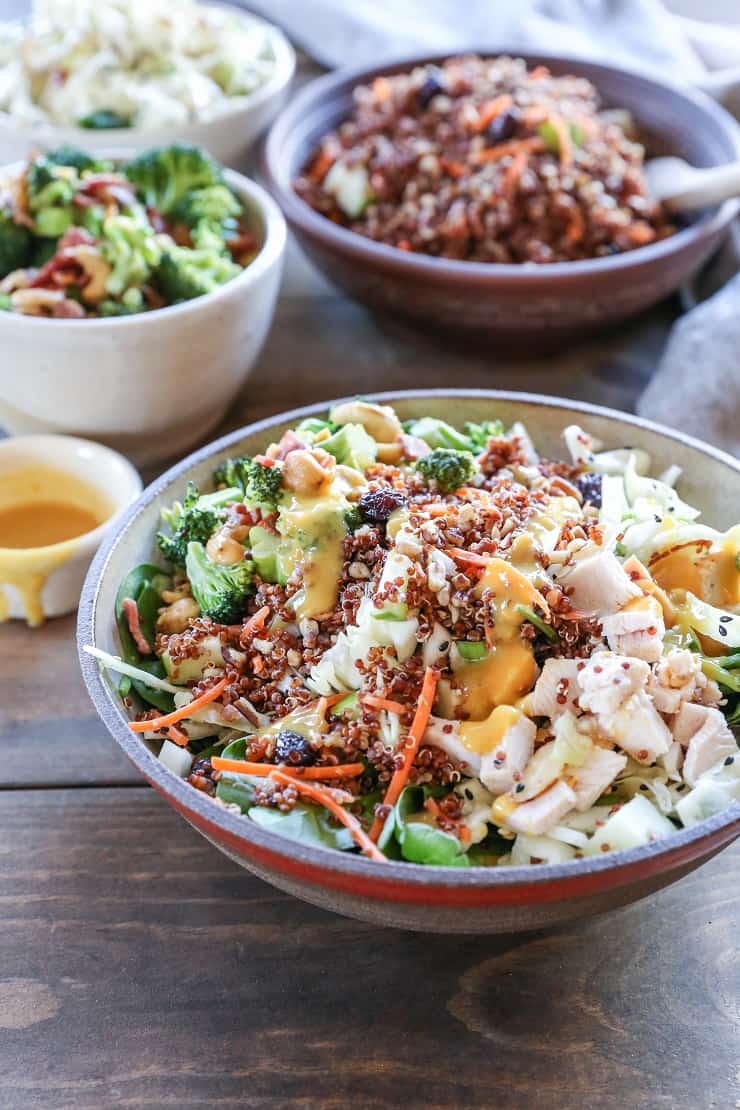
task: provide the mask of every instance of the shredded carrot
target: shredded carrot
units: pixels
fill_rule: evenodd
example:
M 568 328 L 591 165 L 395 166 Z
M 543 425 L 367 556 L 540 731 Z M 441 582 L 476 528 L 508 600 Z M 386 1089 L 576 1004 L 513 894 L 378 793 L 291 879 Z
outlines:
M 392 90 L 392 86 L 390 82 L 386 77 L 380 76 L 373 81 L 372 88 L 374 96 L 381 102 L 386 100 L 391 96 Z
M 251 617 L 247 620 L 242 629 L 242 633 L 263 626 L 270 611 L 268 606 L 264 606 Z
M 522 175 L 527 166 L 528 156 L 526 151 L 519 151 L 514 156 L 510 164 L 504 172 L 502 186 L 504 193 L 509 194 L 514 193 L 518 185 Z
M 404 761 L 402 767 L 393 774 L 382 803 L 384 807 L 392 807 L 397 801 L 408 780 L 413 763 L 417 754 L 430 716 L 439 679 L 439 672 L 429 666 L 425 673 L 421 693 L 412 724 L 404 748 Z M 385 818 L 376 816 L 370 834 L 370 839 L 377 842 L 385 823 Z
M 569 224 L 566 234 L 568 241 L 575 244 L 581 241 L 585 233 L 585 222 L 582 211 L 576 203 L 571 212 Z
M 539 80 L 550 76 L 550 71 L 548 67 L 544 65 L 535 66 L 529 74 L 529 78 L 532 80 Z
M 439 805 L 434 797 L 428 797 L 424 803 L 424 809 L 436 818 L 440 816 L 441 810 Z
M 362 697 L 364 703 L 374 708 L 387 710 L 399 714 L 405 713 L 407 707 L 400 703 L 389 699 L 367 694 Z
M 189 739 L 186 733 L 174 725 L 173 725 L 168 728 L 167 733 L 169 739 L 180 746 L 183 747 L 187 746 Z
M 211 763 L 215 770 L 262 777 L 270 775 L 276 769 L 284 773 L 303 779 L 315 780 L 353 778 L 360 776 L 364 773 L 364 764 L 358 763 L 304 767 L 281 764 L 277 765 L 212 756 Z
M 280 771 L 273 770 L 269 777 L 275 781 L 287 785 L 292 785 L 302 794 L 325 807 L 331 813 L 349 830 L 353 838 L 362 851 L 364 855 L 381 862 L 385 862 L 386 858 L 364 831 L 359 821 L 355 816 L 344 809 L 334 798 L 329 791 L 302 781 Z
M 445 549 L 446 554 L 457 561 L 467 563 L 474 566 L 486 567 L 490 561 L 491 556 L 485 556 L 454 547 Z
M 458 179 L 465 175 L 467 168 L 465 163 L 447 158 L 441 158 L 441 167 L 453 178 Z
M 130 722 L 129 726 L 132 731 L 139 732 L 155 731 L 166 728 L 191 715 L 193 711 L 202 707 L 217 699 L 229 683 L 228 677 L 224 677 L 206 692 L 180 708 L 163 716 L 148 720 Z
M 313 181 L 318 182 L 322 181 L 336 160 L 336 155 L 323 148 L 317 156 L 312 165 L 309 172 L 309 176 Z
M 492 121 L 511 107 L 513 103 L 512 97 L 508 94 L 503 94 L 481 105 L 478 115 L 474 130 L 480 132 L 485 130 Z
M 479 164 L 499 160 L 509 155 L 515 155 L 520 152 L 536 153 L 544 151 L 546 147 L 544 141 L 537 136 L 532 138 L 503 142 L 476 152 L 474 156 L 475 162 Z
M 469 844 L 471 840 L 472 836 L 470 829 L 465 824 L 461 824 L 458 829 L 460 841 L 464 844 Z

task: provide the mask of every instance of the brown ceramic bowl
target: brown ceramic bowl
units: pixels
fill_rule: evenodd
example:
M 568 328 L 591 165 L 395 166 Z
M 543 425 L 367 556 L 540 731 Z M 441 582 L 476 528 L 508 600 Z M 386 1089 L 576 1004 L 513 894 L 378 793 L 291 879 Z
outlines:
M 493 338 L 531 349 L 532 343 L 548 347 L 595 332 L 641 311 L 677 289 L 715 251 L 739 206 L 735 199 L 703 215 L 668 239 L 624 254 L 598 259 L 536 266 L 450 261 L 382 245 L 337 225 L 312 209 L 292 188 L 293 179 L 320 138 L 349 114 L 353 88 L 383 74 L 403 72 L 417 65 L 445 60 L 438 54 L 365 69 L 342 70 L 314 81 L 295 97 L 273 125 L 265 146 L 265 168 L 269 186 L 304 249 L 326 276 L 353 297 L 379 309 L 474 338 Z M 574 74 L 588 78 L 599 90 L 605 107 L 627 108 L 635 117 L 652 153 L 678 155 L 703 168 L 740 159 L 740 128 L 728 113 L 705 95 L 635 72 L 561 56 L 523 55 L 516 51 L 488 50 L 485 55 L 512 53 L 532 65 L 545 64 L 556 74 Z
M 98 713 L 123 750 L 148 781 L 202 834 L 237 863 L 279 888 L 325 908 L 371 922 L 424 931 L 452 933 L 485 933 L 523 931 L 562 923 L 632 902 L 684 876 L 740 835 L 740 804 L 673 836 L 641 848 L 562 864 L 524 867 L 456 869 L 391 862 L 385 863 L 290 841 L 224 809 L 166 769 L 131 729 L 118 697 L 89 655 L 80 651 L 83 674 Z M 724 528 L 735 522 L 740 498 L 740 462 L 712 448 L 654 424 L 607 409 L 534 395 L 493 391 L 447 390 L 389 393 L 373 398 L 393 403 L 402 419 L 427 413 L 458 423 L 500 416 L 507 424 L 524 420 L 543 454 L 561 455 L 560 432 L 566 424 L 577 421 L 611 447 L 633 445 L 650 451 L 657 471 L 675 462 L 683 467 L 682 494 L 703 510 L 709 523 Z M 327 402 L 255 423 L 196 452 L 153 483 L 125 515 L 94 560 L 85 584 L 79 611 L 78 642 L 118 651 L 113 613 L 116 592 L 123 577 L 138 562 L 151 560 L 160 509 L 182 493 L 188 478 L 205 484 L 217 463 L 231 454 L 259 452 L 304 417 L 326 412 Z

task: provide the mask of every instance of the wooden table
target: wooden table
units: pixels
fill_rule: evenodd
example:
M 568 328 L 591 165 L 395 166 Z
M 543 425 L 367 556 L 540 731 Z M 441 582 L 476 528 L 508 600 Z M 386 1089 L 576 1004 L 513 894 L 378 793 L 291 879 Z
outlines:
M 32 631 L 17 623 L 0 627 L 0 1104 L 3 1110 L 128 1107 L 386 1107 L 584 1108 L 693 1110 L 740 1107 L 739 844 L 693 876 L 649 901 L 567 931 L 512 938 L 441 938 L 384 931 L 329 915 L 275 891 L 218 854 L 138 779 L 96 718 L 79 677 L 71 617 Z M 331 292 L 293 252 L 276 321 L 257 370 L 230 417 L 232 427 L 284 407 L 351 391 L 456 384 L 549 390 L 630 408 L 671 313 L 670 307 L 621 337 L 541 364 L 501 364 L 492 356 L 468 355 L 370 315 Z
M 72 617 L 33 632 L 17 623 L 0 627 L 0 1106 L 2 1110 L 268 1106 L 302 1108 L 484 1107 L 562 1110 L 721 1110 L 740 1106 L 740 979 L 738 971 L 740 843 L 684 882 L 648 901 L 566 931 L 509 938 L 447 938 L 378 930 L 299 903 L 246 874 L 207 844 L 142 783 L 98 722 L 79 677 Z M 613 337 L 548 360 L 513 363 L 488 352 L 467 352 L 393 322 L 379 320 L 334 293 L 291 246 L 281 302 L 264 352 L 227 425 L 233 427 L 284 408 L 351 392 L 443 385 L 492 386 L 558 393 L 630 410 L 649 375 L 676 307 L 670 304 Z

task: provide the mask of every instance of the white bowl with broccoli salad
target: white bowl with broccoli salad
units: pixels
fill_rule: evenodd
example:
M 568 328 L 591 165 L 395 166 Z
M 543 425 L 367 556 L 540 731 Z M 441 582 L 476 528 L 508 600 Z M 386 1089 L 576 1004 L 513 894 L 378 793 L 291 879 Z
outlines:
M 273 200 L 255 182 L 222 167 L 200 148 L 176 144 L 154 149 L 124 161 L 115 151 L 99 158 L 68 147 L 0 170 L 0 346 L 5 354 L 0 367 L 0 424 L 12 433 L 52 431 L 93 437 L 124 451 L 141 464 L 180 453 L 218 423 L 254 363 L 271 322 L 281 274 L 286 240 L 285 222 Z
M 230 5 L 202 4 L 189 0 L 34 0 L 29 22 L 0 22 L 0 163 L 27 157 L 33 147 L 81 146 L 96 153 L 115 144 L 138 149 L 178 140 L 200 145 L 225 164 L 235 166 L 280 109 L 295 68 L 295 53 L 278 28 Z

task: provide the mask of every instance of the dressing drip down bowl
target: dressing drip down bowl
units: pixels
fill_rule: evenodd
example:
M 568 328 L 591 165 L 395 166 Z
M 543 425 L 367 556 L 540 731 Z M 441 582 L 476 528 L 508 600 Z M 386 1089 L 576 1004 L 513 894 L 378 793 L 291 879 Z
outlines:
M 217 464 L 234 455 L 257 455 L 305 418 L 325 415 L 326 403 L 257 422 L 195 453 L 154 482 L 129 510 L 99 552 L 87 578 L 80 608 L 78 635 L 83 675 L 99 714 L 119 745 L 148 781 L 199 831 L 230 858 L 275 886 L 322 907 L 371 922 L 424 931 L 474 933 L 522 931 L 560 924 L 635 901 L 682 877 L 740 835 L 740 804 L 662 839 L 637 848 L 558 863 L 523 866 L 455 868 L 370 859 L 287 839 L 222 807 L 168 769 L 130 727 L 115 685 L 100 672 L 97 661 L 83 650 L 85 644 L 115 655 L 120 651 L 113 614 L 120 583 L 136 563 L 150 561 L 161 508 L 169 506 L 191 479 L 204 488 Z M 607 409 L 534 395 L 491 391 L 451 390 L 403 392 L 371 398 L 392 404 L 401 421 L 425 415 L 458 425 L 498 418 L 507 426 L 521 420 L 544 456 L 563 458 L 562 429 L 575 422 L 610 448 L 629 446 L 649 452 L 656 474 L 674 463 L 682 467 L 681 496 L 701 510 L 708 524 L 724 530 L 731 525 L 740 492 L 740 463 L 719 451 L 657 425 Z
M 716 250 L 739 206 L 734 200 L 699 215 L 694 221 L 662 239 L 623 253 L 582 260 L 536 264 L 461 261 L 404 250 L 369 238 L 334 222 L 310 206 L 296 191 L 293 183 L 321 138 L 338 126 L 351 112 L 353 90 L 380 77 L 409 72 L 416 66 L 443 62 L 444 56 L 427 56 L 366 69 L 343 70 L 318 79 L 300 92 L 274 122 L 264 148 L 267 182 L 303 248 L 327 277 L 351 296 L 377 309 L 459 334 L 500 339 L 530 348 L 533 343 L 547 346 L 592 333 L 639 313 L 676 290 Z M 595 86 L 604 107 L 624 109 L 634 118 L 650 154 L 677 154 L 697 166 L 715 166 L 740 158 L 739 127 L 726 111 L 703 94 L 637 72 L 560 56 L 524 55 L 512 50 L 479 50 L 484 58 L 505 54 L 524 58 L 529 68 L 545 64 L 554 76 L 569 75 L 586 78 Z

